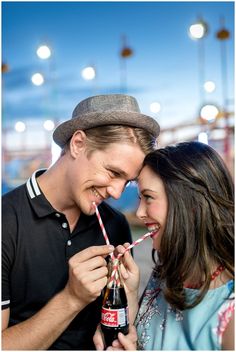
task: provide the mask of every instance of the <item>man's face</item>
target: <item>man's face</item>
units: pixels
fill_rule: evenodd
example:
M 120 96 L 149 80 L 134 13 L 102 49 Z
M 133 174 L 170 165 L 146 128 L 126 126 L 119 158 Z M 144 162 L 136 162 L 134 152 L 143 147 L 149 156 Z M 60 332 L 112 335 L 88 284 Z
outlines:
M 97 205 L 109 197 L 116 199 L 120 197 L 128 181 L 136 179 L 140 172 L 143 160 L 145 155 L 141 150 L 139 146 L 135 145 L 114 143 L 110 145 L 103 151 L 99 150 L 95 151 L 88 157 L 85 152 L 81 153 L 75 161 L 74 160 L 73 166 L 70 170 L 70 177 L 69 181 L 73 196 L 75 202 L 82 212 L 89 215 L 95 212 L 94 208 L 92 204 L 94 201 Z

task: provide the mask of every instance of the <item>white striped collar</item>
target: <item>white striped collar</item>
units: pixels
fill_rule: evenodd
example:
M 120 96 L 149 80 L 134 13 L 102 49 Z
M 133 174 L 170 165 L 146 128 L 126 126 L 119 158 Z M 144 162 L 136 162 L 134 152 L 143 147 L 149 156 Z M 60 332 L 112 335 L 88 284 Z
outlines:
M 10 304 L 10 300 L 5 300 L 1 302 L 1 306 L 6 306 Z
M 41 193 L 40 189 L 37 182 L 36 177 L 40 175 L 38 174 L 41 174 L 47 170 L 45 169 L 38 169 L 40 170 L 36 170 L 28 180 L 26 184 L 27 188 L 29 194 L 31 199 L 32 199 L 40 195 Z

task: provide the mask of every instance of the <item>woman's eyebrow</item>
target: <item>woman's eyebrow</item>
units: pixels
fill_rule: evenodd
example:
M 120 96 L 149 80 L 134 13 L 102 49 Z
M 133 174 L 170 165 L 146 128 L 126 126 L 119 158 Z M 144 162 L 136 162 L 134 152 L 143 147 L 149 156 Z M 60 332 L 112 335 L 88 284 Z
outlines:
M 139 193 L 151 192 L 156 193 L 157 193 L 157 192 L 151 189 L 146 188 L 144 189 Z

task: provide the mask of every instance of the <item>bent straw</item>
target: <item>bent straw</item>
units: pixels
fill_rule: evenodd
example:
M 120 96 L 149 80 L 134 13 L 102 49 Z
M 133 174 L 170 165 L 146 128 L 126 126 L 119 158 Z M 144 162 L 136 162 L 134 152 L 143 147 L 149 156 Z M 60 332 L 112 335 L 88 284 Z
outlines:
M 155 232 L 156 231 L 152 231 L 147 233 L 137 240 L 135 241 L 125 249 L 125 251 L 123 254 L 121 253 L 118 254 L 115 260 L 117 261 L 116 265 L 114 265 L 112 273 L 110 279 L 108 283 L 108 287 L 111 287 L 113 282 L 113 281 L 117 281 L 118 284 L 117 277 L 118 279 L 118 262 L 123 255 L 129 250 L 136 246 L 140 243 L 147 238 L 152 236 Z
M 135 241 L 125 249 L 125 252 L 123 254 L 121 253 L 120 252 L 117 256 L 118 259 L 120 259 L 120 257 L 124 255 L 126 252 L 134 247 L 147 238 L 152 236 L 155 232 L 156 231 L 151 231 L 153 232 L 149 232 L 142 236 L 142 237 Z

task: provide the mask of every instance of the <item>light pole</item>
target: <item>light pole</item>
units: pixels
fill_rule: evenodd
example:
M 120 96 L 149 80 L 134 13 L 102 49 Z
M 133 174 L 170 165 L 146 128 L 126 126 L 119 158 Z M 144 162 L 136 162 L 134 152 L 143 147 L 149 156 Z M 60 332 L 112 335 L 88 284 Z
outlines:
M 226 41 L 230 36 L 230 32 L 225 28 L 224 23 L 224 19 L 222 16 L 220 19 L 220 23 L 221 27 L 220 29 L 216 34 L 217 39 L 220 41 L 221 63 L 221 74 L 222 96 L 222 112 L 225 119 L 225 132 L 224 147 L 224 151 L 226 162 L 229 167 L 230 157 L 230 130 L 228 118 L 227 105 L 228 92 L 227 91 L 228 87 L 227 66 L 227 60 Z
M 208 26 L 206 22 L 200 17 L 196 22 L 189 27 L 189 35 L 191 39 L 198 41 L 198 52 L 199 72 L 199 94 L 200 104 L 203 104 L 205 96 L 204 95 L 203 85 L 205 81 L 205 50 L 204 39 L 208 32 Z
M 36 53 L 38 57 L 41 61 L 45 61 L 47 67 L 44 67 L 45 79 L 45 94 L 44 96 L 45 100 L 43 103 L 43 110 L 45 110 L 44 119 L 46 118 L 43 123 L 43 127 L 45 138 L 45 147 L 47 150 L 51 150 L 51 137 L 48 132 L 52 130 L 57 123 L 57 113 L 56 109 L 57 105 L 55 79 L 56 72 L 55 67 L 55 59 L 53 53 L 53 51 L 51 47 L 44 43 L 37 48 Z
M 127 93 L 127 64 L 126 60 L 133 55 L 133 50 L 129 47 L 127 46 L 126 41 L 126 37 L 124 34 L 122 37 L 122 47 L 120 53 L 120 88 L 121 92 L 126 93 Z

